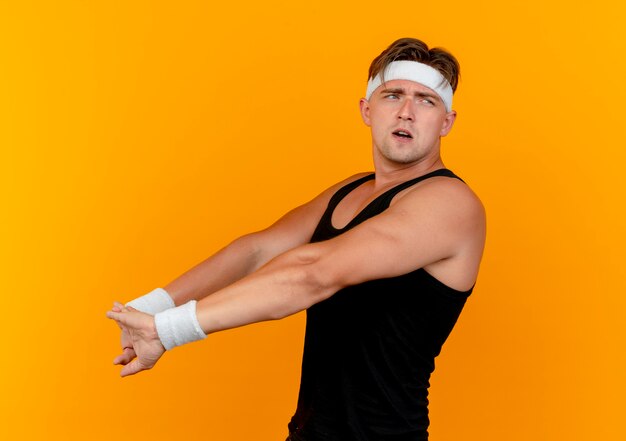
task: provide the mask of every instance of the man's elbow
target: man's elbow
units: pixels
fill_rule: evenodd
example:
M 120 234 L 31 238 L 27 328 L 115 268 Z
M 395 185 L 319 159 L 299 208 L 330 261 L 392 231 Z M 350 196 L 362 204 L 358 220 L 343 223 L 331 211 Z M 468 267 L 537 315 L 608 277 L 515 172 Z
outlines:
M 301 273 L 300 275 L 304 290 L 309 298 L 308 302 L 311 306 L 324 300 L 330 297 L 340 289 L 332 270 L 326 264 L 324 256 L 312 262 L 306 262 L 301 264 L 300 269 Z
M 330 297 L 340 289 L 332 270 L 327 263 L 326 257 L 312 247 L 308 245 L 288 253 L 283 262 L 275 262 L 282 267 L 282 272 L 285 276 L 284 282 L 287 286 L 285 291 L 290 298 L 285 304 L 291 305 L 284 311 L 277 311 L 276 320 L 298 311 L 306 309 Z
M 333 295 L 337 291 L 345 286 L 344 279 L 338 270 L 339 265 L 335 262 L 333 264 L 333 256 L 320 244 L 312 244 L 303 247 L 305 252 L 299 255 L 299 259 L 303 272 L 304 281 L 308 284 L 315 296 L 323 300 Z

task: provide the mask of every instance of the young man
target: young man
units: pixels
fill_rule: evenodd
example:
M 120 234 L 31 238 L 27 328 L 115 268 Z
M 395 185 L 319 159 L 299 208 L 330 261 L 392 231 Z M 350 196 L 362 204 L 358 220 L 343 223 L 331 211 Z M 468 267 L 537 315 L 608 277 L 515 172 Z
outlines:
M 359 102 L 363 120 L 371 129 L 375 172 L 355 175 L 333 186 L 308 203 L 293 210 L 265 230 L 242 237 L 167 285 L 124 305 L 117 303 L 107 316 L 117 321 L 122 330 L 123 353 L 113 362 L 123 365 L 122 377 L 152 368 L 165 351 L 179 345 L 204 338 L 211 333 L 265 320 L 279 319 L 307 309 L 307 322 L 300 391 L 296 413 L 289 424 L 290 439 L 297 441 L 398 440 L 426 440 L 428 436 L 428 386 L 435 359 L 475 285 L 485 239 L 485 213 L 479 200 L 462 180 L 445 168 L 440 155 L 440 139 L 451 131 L 457 113 L 452 110 L 452 96 L 457 84 L 459 68 L 455 58 L 442 49 L 430 49 L 418 39 L 398 39 L 371 63 L 366 97 Z

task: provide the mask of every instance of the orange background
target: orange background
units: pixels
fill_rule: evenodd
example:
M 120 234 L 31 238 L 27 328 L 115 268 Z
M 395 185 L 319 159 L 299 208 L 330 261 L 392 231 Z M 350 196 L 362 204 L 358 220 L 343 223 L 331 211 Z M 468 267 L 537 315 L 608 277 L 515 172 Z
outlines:
M 107 440 L 119 438 L 154 439 L 282 441 L 297 398 L 304 315 L 216 334 L 204 341 L 168 352 L 153 371 L 121 380 L 112 360 L 118 353 L 118 329 L 104 314 L 114 300 L 126 301 L 165 284 L 242 233 L 263 228 L 286 211 L 351 173 L 371 169 L 369 134 L 358 115 L 358 99 L 364 94 L 368 63 L 397 37 L 414 36 L 452 51 L 462 63 L 462 79 L 454 103 L 459 115 L 454 131 L 443 141 L 444 161 L 479 193 L 488 211 L 488 242 L 477 287 L 438 360 L 431 388 L 431 440 L 624 440 L 626 286 L 622 271 L 626 261 L 623 105 L 625 98 L 625 8 L 617 1 L 576 2 L 531 0 L 507 5 L 497 0 L 395 3 L 375 1 L 262 2 L 73 2 L 4 1 L 0 3 L 0 160 L 2 297 L 0 403 L 0 439 Z

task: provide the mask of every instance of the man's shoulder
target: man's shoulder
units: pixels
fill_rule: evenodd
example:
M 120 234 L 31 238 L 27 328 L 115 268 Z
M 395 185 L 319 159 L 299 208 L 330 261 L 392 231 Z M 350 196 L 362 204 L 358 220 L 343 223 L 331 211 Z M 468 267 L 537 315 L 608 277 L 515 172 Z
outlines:
M 323 197 L 329 198 L 335 193 L 342 188 L 360 179 L 370 176 L 374 174 L 373 172 L 360 172 L 362 173 L 357 173 L 350 176 L 332 185 L 322 192 L 320 196 Z
M 479 197 L 468 184 L 457 178 L 445 176 L 436 176 L 425 180 L 399 194 L 392 204 L 402 209 L 416 210 L 424 214 L 443 215 L 452 216 L 465 221 L 472 218 L 479 222 L 484 222 L 485 216 L 485 209 Z
M 360 179 L 370 176 L 374 176 L 374 172 L 370 171 L 371 172 L 362 172 L 354 174 L 335 184 L 335 187 L 342 187 Z

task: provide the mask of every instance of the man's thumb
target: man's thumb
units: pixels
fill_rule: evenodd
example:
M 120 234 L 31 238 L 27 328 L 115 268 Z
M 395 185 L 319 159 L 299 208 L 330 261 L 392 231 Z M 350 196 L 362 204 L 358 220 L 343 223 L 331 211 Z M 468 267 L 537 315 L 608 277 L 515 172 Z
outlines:
M 141 364 L 138 359 L 136 359 L 131 362 L 122 368 L 121 372 L 120 373 L 121 377 L 125 377 L 128 376 L 133 375 L 145 369 Z

